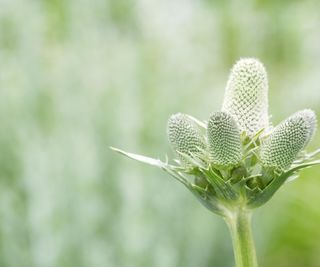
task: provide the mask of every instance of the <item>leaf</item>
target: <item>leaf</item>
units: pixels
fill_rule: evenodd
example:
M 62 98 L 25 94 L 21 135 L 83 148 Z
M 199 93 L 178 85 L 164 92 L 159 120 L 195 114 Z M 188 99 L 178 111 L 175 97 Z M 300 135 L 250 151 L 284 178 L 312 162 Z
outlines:
M 293 181 L 299 178 L 299 175 L 298 174 L 294 174 L 290 176 L 289 176 L 286 181 L 285 183 L 288 183 Z
M 317 155 L 320 154 L 320 148 L 316 150 L 310 153 L 309 153 L 306 155 L 307 159 L 313 158 Z
M 294 164 L 300 164 L 304 162 L 313 158 L 319 154 L 320 154 L 320 148 L 310 153 L 306 153 L 301 156 L 301 157 L 294 161 Z
M 315 161 L 305 162 L 307 163 L 295 164 L 293 166 L 293 168 L 292 168 L 287 172 L 291 171 L 293 172 L 304 169 L 304 168 L 308 168 L 312 166 L 314 166 L 320 164 L 320 160 L 313 160 Z
M 251 139 L 249 143 L 245 145 L 244 150 L 247 150 L 253 143 L 256 147 L 256 142 L 264 131 L 265 129 L 263 128 L 259 130 Z
M 196 154 L 191 152 L 189 153 L 192 155 L 189 155 L 185 153 L 183 153 L 179 151 L 176 152 L 180 155 L 181 155 L 182 158 L 192 166 L 200 168 L 205 168 L 205 167 L 204 163 L 200 160 L 198 158 Z
M 161 160 L 148 157 L 145 156 L 132 153 L 126 152 L 122 150 L 112 147 L 110 147 L 110 149 L 121 154 L 126 156 L 129 158 L 145 163 L 150 165 L 159 167 L 161 168 L 166 165 L 166 164 L 161 161 Z
M 207 123 L 205 122 L 203 122 L 197 119 L 190 115 L 187 115 L 190 119 L 194 121 L 197 125 L 205 129 L 207 129 Z
M 314 161 L 307 163 L 301 164 L 292 168 L 286 172 L 283 173 L 279 176 L 274 178 L 271 183 L 264 188 L 262 192 L 255 195 L 251 198 L 249 200 L 247 204 L 247 206 L 251 208 L 255 208 L 260 206 L 262 205 L 272 198 L 272 197 L 275 193 L 287 180 L 290 177 L 296 172 L 305 168 L 320 164 L 320 160 L 316 160 L 318 161 Z
M 262 192 L 262 191 L 259 187 L 251 188 L 246 185 L 245 186 L 245 190 L 248 197 L 249 195 L 249 198 L 253 197 Z
M 112 147 L 109 148 L 116 152 L 117 152 L 127 157 L 149 165 L 158 167 L 170 174 L 170 175 L 183 184 L 188 187 L 192 186 L 191 185 L 189 181 L 180 173 L 181 168 L 177 166 L 170 165 L 166 163 L 161 161 L 161 160 L 148 157 L 145 156 L 132 153 L 126 152 L 122 150 Z
M 225 207 L 222 206 L 218 199 L 215 198 L 211 196 L 209 196 L 205 194 L 206 192 L 205 190 L 195 185 L 192 185 L 191 189 L 190 187 L 189 189 L 198 200 L 201 204 L 211 211 L 219 215 L 224 216 L 225 216 L 226 212 Z
M 203 170 L 202 169 L 199 171 L 202 171 L 210 184 L 212 185 L 215 191 L 216 191 L 220 198 L 224 199 L 227 201 L 232 200 L 236 200 L 238 197 L 238 193 L 234 191 L 232 187 L 227 181 L 223 180 L 218 173 L 216 173 L 213 169 L 207 170 L 209 171 Z
M 255 152 L 260 148 L 257 146 L 254 147 L 250 149 L 244 150 L 243 157 L 242 155 L 242 160 L 244 160 L 251 154 L 258 156 L 259 155 Z
M 191 184 L 187 179 L 187 178 L 183 176 L 180 172 L 174 170 L 168 167 L 163 167 L 162 169 L 173 177 L 184 185 L 188 188 L 192 187 L 191 186 Z
M 170 165 L 161 161 L 161 160 L 148 157 L 132 153 L 126 152 L 122 150 L 112 147 L 110 147 L 112 150 L 117 152 L 130 158 L 141 162 L 150 165 L 158 167 L 162 169 L 187 187 L 192 194 L 208 209 L 213 212 L 220 215 L 224 216 L 225 214 L 223 207 L 219 204 L 218 200 L 211 197 L 209 198 L 205 189 L 190 183 L 184 175 L 180 172 L 180 168 L 175 166 Z

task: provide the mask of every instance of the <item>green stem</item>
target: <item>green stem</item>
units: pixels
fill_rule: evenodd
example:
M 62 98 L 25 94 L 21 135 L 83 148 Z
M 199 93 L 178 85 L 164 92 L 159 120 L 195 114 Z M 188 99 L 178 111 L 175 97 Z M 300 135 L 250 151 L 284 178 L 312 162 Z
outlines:
M 256 256 L 254 241 L 252 236 L 251 223 L 251 212 L 245 209 L 239 209 L 229 215 L 226 219 L 232 238 L 233 244 L 236 267 L 258 267 Z

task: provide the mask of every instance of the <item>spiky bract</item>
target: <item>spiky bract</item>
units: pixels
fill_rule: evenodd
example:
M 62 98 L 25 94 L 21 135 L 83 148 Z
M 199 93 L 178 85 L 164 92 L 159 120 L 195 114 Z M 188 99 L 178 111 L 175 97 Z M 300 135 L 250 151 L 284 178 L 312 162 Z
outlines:
M 313 111 L 309 110 L 303 110 L 293 114 L 288 118 L 277 126 L 266 140 L 262 143 L 260 155 L 262 164 L 263 166 L 275 168 L 284 169 L 288 168 L 293 162 L 296 158 L 300 151 L 307 145 L 311 138 L 315 130 L 316 124 L 316 117 Z
M 204 137 L 199 127 L 187 114 L 178 113 L 171 116 L 168 121 L 167 128 L 167 133 L 169 141 L 173 149 L 178 155 L 181 161 L 184 165 L 188 165 L 181 153 L 186 155 L 193 156 L 202 152 L 205 148 L 205 142 Z
M 236 122 L 231 116 L 225 112 L 215 112 L 210 118 L 208 122 L 207 131 L 210 154 L 210 160 L 213 164 L 225 166 L 234 166 L 238 164 L 241 160 L 242 154 L 241 147 L 240 132 Z
M 266 71 L 262 63 L 255 59 L 251 58 L 246 58 L 238 61 L 233 67 L 227 84 L 222 110 L 233 116 L 237 122 L 241 131 L 245 131 L 247 135 L 252 136 L 261 129 L 267 129 L 269 125 L 268 106 L 268 83 Z

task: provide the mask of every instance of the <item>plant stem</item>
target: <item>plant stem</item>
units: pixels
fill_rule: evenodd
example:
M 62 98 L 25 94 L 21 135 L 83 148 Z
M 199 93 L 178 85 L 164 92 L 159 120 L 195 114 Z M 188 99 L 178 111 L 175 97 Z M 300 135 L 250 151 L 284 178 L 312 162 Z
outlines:
M 231 213 L 225 219 L 228 225 L 232 238 L 236 267 L 256 267 L 258 266 L 257 262 L 254 242 L 252 234 L 251 223 L 251 211 L 241 208 Z

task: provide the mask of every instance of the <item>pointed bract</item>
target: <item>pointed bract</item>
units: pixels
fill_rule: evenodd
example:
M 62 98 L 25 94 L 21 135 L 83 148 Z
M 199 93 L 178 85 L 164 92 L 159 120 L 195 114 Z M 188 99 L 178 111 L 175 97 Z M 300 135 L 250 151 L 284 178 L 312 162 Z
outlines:
M 241 161 L 242 153 L 241 147 L 240 132 L 236 122 L 230 115 L 224 112 L 215 112 L 210 118 L 208 122 L 207 131 L 208 140 L 209 146 L 210 160 L 213 164 L 225 166 L 235 166 Z
M 268 83 L 266 71 L 262 63 L 255 59 L 251 58 L 246 58 L 238 61 L 232 69 L 226 88 L 222 110 L 233 116 L 237 122 L 241 131 L 245 131 L 247 135 L 252 136 L 257 132 L 263 128 L 267 130 L 269 126 L 268 103 Z
M 315 131 L 316 125 L 316 118 L 314 112 L 310 110 L 303 110 L 298 112 L 297 112 L 278 125 L 262 144 L 261 149 L 260 155 L 261 161 L 264 166 L 269 167 L 284 169 L 288 168 L 293 162 L 296 158 L 300 151 L 303 150 L 310 140 Z

